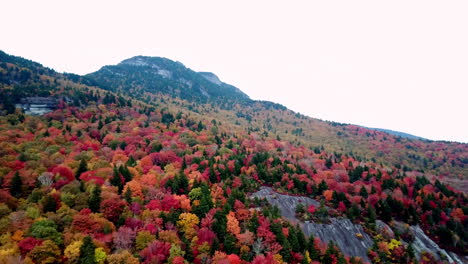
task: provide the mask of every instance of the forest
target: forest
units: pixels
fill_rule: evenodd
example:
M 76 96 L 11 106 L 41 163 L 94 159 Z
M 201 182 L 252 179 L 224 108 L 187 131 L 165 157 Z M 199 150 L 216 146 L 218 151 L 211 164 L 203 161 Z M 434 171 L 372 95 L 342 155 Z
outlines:
M 272 187 L 278 193 L 315 199 L 320 205 L 295 208 L 296 216 L 303 221 L 328 223 L 330 218 L 345 218 L 363 226 L 365 231 L 374 240 L 367 256 L 372 263 L 445 263 L 444 259 L 427 252 L 417 255 L 413 247 L 414 236 L 408 227 L 417 225 L 443 249 L 465 257 L 468 252 L 468 198 L 466 194 L 423 170 L 414 170 L 405 165 L 383 162 L 344 151 L 327 144 L 313 146 L 301 143 L 301 130 L 282 135 L 273 133 L 278 125 L 256 129 L 253 124 L 268 119 L 268 111 L 279 111 L 292 122 L 309 122 L 299 115 L 291 115 L 283 108 L 258 102 L 264 110 L 253 115 L 250 122 L 234 111 L 211 104 L 191 104 L 190 110 L 183 99 L 154 95 L 143 101 L 115 91 L 108 91 L 45 69 L 40 65 L 1 57 L 0 74 L 2 95 L 24 97 L 42 91 L 47 96 L 60 96 L 69 100 L 60 102 L 57 109 L 43 116 L 27 115 L 3 102 L 3 113 L 0 120 L 0 263 L 256 263 L 365 263 L 360 257 L 346 255 L 332 242 L 326 243 L 315 236 L 306 236 L 298 223 L 285 220 L 278 209 L 264 200 L 250 196 L 262 186 Z M 407 148 L 439 148 L 427 154 L 428 162 L 449 157 L 454 167 L 459 167 L 463 176 L 467 145 L 400 139 L 385 133 L 339 124 L 327 124 L 338 131 L 345 127 L 344 133 L 355 133 L 367 138 L 371 137 L 389 140 L 406 142 Z M 384 232 L 375 224 L 378 219 L 392 228 L 393 232 Z M 232 122 L 231 117 L 246 121 Z

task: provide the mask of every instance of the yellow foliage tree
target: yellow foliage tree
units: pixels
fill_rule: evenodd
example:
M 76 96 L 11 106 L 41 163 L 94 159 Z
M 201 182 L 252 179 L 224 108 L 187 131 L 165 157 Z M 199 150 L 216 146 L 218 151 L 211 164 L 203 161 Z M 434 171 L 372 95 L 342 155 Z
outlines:
M 181 241 L 177 234 L 177 232 L 173 230 L 163 230 L 158 233 L 159 240 L 173 244 L 177 244 L 180 245 L 181 243 Z
M 140 262 L 139 260 L 132 255 L 129 251 L 125 250 L 109 255 L 107 258 L 107 260 L 108 264 L 139 264 Z
M 66 247 L 64 253 L 64 254 L 67 259 L 67 263 L 77 263 L 80 253 L 80 247 L 81 247 L 83 242 L 80 240 L 81 241 L 77 241 L 73 242 Z
M 183 232 L 184 232 L 186 238 L 190 240 L 196 235 L 196 228 L 199 223 L 199 219 L 195 214 L 189 213 L 182 213 L 179 217 L 179 221 L 177 221 L 177 227 Z
M 46 240 L 40 246 L 36 246 L 31 252 L 29 252 L 27 256 L 32 259 L 35 263 L 48 264 L 56 263 L 58 262 L 61 255 L 61 252 L 59 248 L 55 243 L 50 240 Z
M 106 259 L 107 255 L 104 250 L 104 249 L 100 247 L 95 249 L 95 259 L 98 264 L 103 264 Z

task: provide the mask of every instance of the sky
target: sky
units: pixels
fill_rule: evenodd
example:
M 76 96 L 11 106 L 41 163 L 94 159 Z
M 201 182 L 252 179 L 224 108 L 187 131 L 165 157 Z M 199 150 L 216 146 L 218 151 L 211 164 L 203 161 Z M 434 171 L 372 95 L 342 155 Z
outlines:
M 39 62 L 60 72 L 86 74 L 136 55 L 159 56 L 179 61 L 195 71 L 212 71 L 223 81 L 239 88 L 252 98 L 280 103 L 295 111 L 319 119 L 401 131 L 429 139 L 468 142 L 468 15 L 468 1 L 394 0 L 344 1 L 242 1 L 205 0 L 191 1 L 102 1 L 25 1 L 20 0 L 2 2 L 2 32 L 0 36 L 0 50 Z

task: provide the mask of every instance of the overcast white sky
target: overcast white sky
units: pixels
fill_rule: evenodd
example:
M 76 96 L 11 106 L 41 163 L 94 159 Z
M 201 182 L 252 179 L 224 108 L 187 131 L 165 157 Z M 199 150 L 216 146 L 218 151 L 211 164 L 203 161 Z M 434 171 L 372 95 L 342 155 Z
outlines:
M 298 112 L 321 119 L 396 130 L 432 139 L 468 142 L 468 1 L 393 0 L 389 1 L 238 1 L 74 1 L 18 1 L 2 1 L 0 48 L 8 53 L 37 61 L 56 70 L 84 74 L 98 70 L 102 65 L 115 64 L 126 58 L 137 55 L 160 56 L 180 61 L 193 70 L 214 72 L 225 82 L 235 85 L 253 98 L 278 102 Z

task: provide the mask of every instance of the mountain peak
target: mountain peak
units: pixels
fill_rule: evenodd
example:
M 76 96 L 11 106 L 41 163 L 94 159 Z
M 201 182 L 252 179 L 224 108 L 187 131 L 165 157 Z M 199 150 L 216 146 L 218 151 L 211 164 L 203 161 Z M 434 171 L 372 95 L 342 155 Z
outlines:
M 238 102 L 243 101 L 250 100 L 248 96 L 236 87 L 222 82 L 215 74 L 208 72 L 196 72 L 186 67 L 182 63 L 161 57 L 152 57 L 140 55 L 126 59 L 116 65 L 105 66 L 98 71 L 87 75 L 88 78 L 93 80 L 103 87 L 105 87 L 110 90 L 117 90 L 127 93 L 143 92 L 160 93 L 166 94 L 184 99 L 195 100 L 201 102 L 229 102 L 234 101 Z
M 119 63 L 119 65 L 123 65 L 142 66 L 146 66 L 155 68 L 159 68 L 163 65 L 166 64 L 173 64 L 171 63 L 178 64 L 182 66 L 184 65 L 180 62 L 176 62 L 166 58 L 162 57 L 154 57 L 146 56 L 138 55 L 140 56 L 136 56 L 126 59 Z

